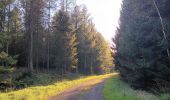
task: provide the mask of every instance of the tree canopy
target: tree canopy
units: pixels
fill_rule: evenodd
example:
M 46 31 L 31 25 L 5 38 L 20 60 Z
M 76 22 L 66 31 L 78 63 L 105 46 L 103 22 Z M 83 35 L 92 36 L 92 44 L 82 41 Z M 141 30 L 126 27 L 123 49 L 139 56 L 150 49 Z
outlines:
M 75 1 L 71 0 L 1 0 L 0 3 L 0 76 L 11 76 L 9 77 L 1 77 L 5 80 L 0 80 L 0 91 L 1 89 L 1 84 L 2 84 L 8 87 L 14 87 L 22 84 L 23 80 L 31 84 L 31 82 L 25 79 L 21 80 L 25 75 L 32 76 L 27 73 L 32 74 L 37 73 L 57 73 L 58 75 L 62 75 L 70 73 L 81 74 L 100 74 L 109 73 L 113 67 L 112 61 L 111 50 L 109 45 L 100 33 L 95 29 L 95 25 L 90 17 L 87 8 L 83 5 L 77 6 Z M 23 68 L 25 71 L 27 72 L 23 72 Z M 11 81 L 5 81 L 6 79 Z
M 169 0 L 150 0 L 146 1 L 138 0 L 123 0 L 122 10 L 121 11 L 120 22 L 119 27 L 118 27 L 116 36 L 113 40 L 116 45 L 115 50 L 116 50 L 115 57 L 115 61 L 117 68 L 115 69 L 118 69 L 122 78 L 134 87 L 147 90 L 151 90 L 151 91 L 155 89 L 160 91 L 162 86 L 163 87 L 169 87 L 170 85 L 169 84 L 170 80 L 168 76 L 169 76 L 170 72 L 169 67 L 170 69 L 170 60 L 168 56 L 167 50 L 169 50 L 170 40 L 169 36 L 170 36 L 169 32 L 170 32 L 169 28 L 170 22 L 168 13 L 170 8 L 168 5 L 169 4 Z M 161 22 L 160 17 L 163 19 L 163 23 Z M 165 33 L 164 35 L 163 29 L 164 27 Z M 158 10 L 159 11 L 161 16 L 159 16 Z M 155 1 L 156 5 L 153 5 Z M 163 27 L 160 25 L 163 24 Z

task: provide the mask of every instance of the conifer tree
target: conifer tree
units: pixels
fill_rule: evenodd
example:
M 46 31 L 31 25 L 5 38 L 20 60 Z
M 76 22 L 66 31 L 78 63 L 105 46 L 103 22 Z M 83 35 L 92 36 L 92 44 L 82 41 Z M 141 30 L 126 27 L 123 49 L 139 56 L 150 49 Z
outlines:
M 161 90 L 160 86 L 165 86 L 169 87 L 168 82 L 170 82 L 170 79 L 166 76 L 170 74 L 169 73 L 170 64 L 167 53 L 167 50 L 169 50 L 169 38 L 165 39 L 163 36 L 163 34 L 160 20 L 160 16 L 152 0 L 146 1 L 145 2 L 140 0 L 123 0 L 122 10 L 121 13 L 120 20 L 120 24 L 114 41 L 116 45 L 115 63 L 116 63 L 117 68 L 119 71 L 122 78 L 129 83 L 133 87 L 147 90 L 151 90 L 156 88 L 157 90 Z M 165 28 L 164 30 L 168 32 L 169 30 L 169 18 L 168 14 L 165 13 L 169 11 L 168 3 L 169 5 L 168 0 L 164 0 L 160 1 L 159 0 L 155 0 L 155 4 L 156 3 L 161 15 L 162 15 L 162 21 L 166 27 Z M 167 36 L 169 36 L 169 33 L 167 33 Z M 167 83 L 164 82 L 166 81 Z
M 113 64 L 113 60 L 111 50 L 109 45 L 107 41 L 102 37 L 100 33 L 95 34 L 97 35 L 97 51 L 98 51 L 97 55 L 97 59 L 98 63 L 96 67 L 96 73 L 101 74 L 106 73 L 110 73 L 111 71 L 111 69 L 112 71 L 114 66 Z
M 63 72 L 63 73 L 70 72 L 72 70 L 77 68 L 77 61 L 78 63 L 77 54 L 77 40 L 75 35 L 74 30 L 70 22 L 70 19 L 68 13 L 64 11 L 60 10 L 56 15 L 53 22 L 53 34 L 55 38 L 54 39 L 54 46 L 55 46 L 53 50 L 57 53 L 54 54 L 55 63 L 56 62 L 55 66 L 61 66 L 60 70 L 61 68 Z

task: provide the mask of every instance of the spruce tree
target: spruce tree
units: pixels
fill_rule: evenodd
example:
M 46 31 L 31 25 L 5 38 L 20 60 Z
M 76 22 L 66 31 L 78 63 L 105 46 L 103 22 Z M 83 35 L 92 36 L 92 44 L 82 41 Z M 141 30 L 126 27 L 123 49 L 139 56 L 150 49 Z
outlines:
M 56 15 L 53 22 L 53 28 L 54 34 L 53 32 L 54 38 L 54 45 L 53 49 L 55 53 L 53 55 L 55 56 L 53 56 L 55 60 L 54 59 L 55 64 L 53 64 L 57 67 L 60 66 L 62 70 L 63 73 L 70 72 L 78 67 L 77 64 L 78 61 L 77 56 L 77 40 L 75 35 L 74 30 L 70 22 L 70 19 L 68 13 L 64 11 L 60 10 Z
M 120 24 L 114 41 L 116 45 L 115 63 L 116 63 L 117 68 L 119 71 L 122 78 L 129 83 L 132 87 L 148 90 L 153 90 L 153 88 L 159 90 L 161 90 L 160 86 L 164 86 L 169 87 L 169 85 L 170 79 L 166 76 L 169 75 L 170 62 L 168 58 L 167 51 L 168 48 L 169 50 L 169 39 L 167 36 L 167 41 L 163 36 L 162 29 L 159 16 L 154 4 L 153 0 L 148 1 L 134 0 L 123 0 L 123 2 L 120 19 Z M 163 14 L 165 13 L 169 10 L 167 6 L 168 5 L 167 0 L 159 1 L 160 0 L 155 0 L 158 7 L 162 16 L 164 25 L 168 36 L 169 36 L 168 29 L 169 25 L 169 21 L 168 16 Z
M 110 71 L 113 70 L 114 65 L 113 64 L 113 60 L 110 46 L 109 45 L 109 44 L 100 33 L 95 34 L 97 35 L 97 47 L 96 45 L 97 49 L 97 59 L 98 63 L 96 67 L 96 73 L 101 74 L 108 73 L 112 72 Z

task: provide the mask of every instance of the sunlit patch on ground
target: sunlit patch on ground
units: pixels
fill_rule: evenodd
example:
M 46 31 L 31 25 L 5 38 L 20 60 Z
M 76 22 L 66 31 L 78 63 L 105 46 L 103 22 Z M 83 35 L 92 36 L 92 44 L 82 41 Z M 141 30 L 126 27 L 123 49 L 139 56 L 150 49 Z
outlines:
M 46 86 L 39 86 L 31 87 L 24 89 L 12 92 L 6 93 L 1 93 L 0 96 L 0 100 L 43 100 L 51 96 L 57 95 L 58 94 L 66 89 L 70 88 L 79 84 L 86 81 L 96 79 L 109 77 L 114 74 L 108 74 L 106 75 L 94 76 L 82 77 L 78 79 L 74 80 L 64 80 L 60 82 L 57 82 L 53 84 Z M 93 82 L 92 80 L 92 85 L 96 83 L 95 81 Z

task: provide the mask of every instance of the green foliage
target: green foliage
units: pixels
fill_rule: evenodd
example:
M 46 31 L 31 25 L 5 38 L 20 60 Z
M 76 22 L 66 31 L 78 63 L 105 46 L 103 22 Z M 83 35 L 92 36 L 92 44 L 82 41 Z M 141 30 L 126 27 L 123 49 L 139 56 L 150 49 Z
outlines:
M 33 83 L 35 79 L 35 76 L 34 78 L 31 72 L 23 72 L 21 75 L 13 79 L 13 85 L 15 89 L 23 88 L 28 86 L 33 85 Z
M 159 100 L 159 97 L 158 97 L 153 94 L 148 93 L 144 91 L 140 91 L 134 90 L 127 84 L 122 81 L 122 79 L 121 81 L 117 75 L 115 76 L 111 77 L 113 78 L 108 79 L 104 85 L 103 93 L 104 95 L 104 100 L 115 100 L 113 99 L 118 100 Z
M 70 20 L 68 13 L 60 10 L 56 15 L 53 22 L 54 36 L 53 41 L 54 44 L 52 49 L 53 51 L 52 55 L 54 56 L 52 57 L 51 57 L 54 63 L 53 65 L 56 67 L 60 66 L 61 67 L 60 69 L 64 71 L 65 74 L 68 71 L 70 71 L 75 68 L 72 66 L 76 66 L 77 67 L 78 58 L 77 57 L 77 42 L 75 34 L 71 25 Z
M 170 98 L 170 94 L 164 94 L 160 95 L 160 96 L 159 100 L 169 100 Z
M 12 78 L 11 74 L 15 69 L 16 68 L 11 67 L 17 63 L 17 60 L 14 59 L 10 56 L 4 52 L 0 52 L 0 65 L 1 63 L 0 70 L 0 91 L 3 90 L 3 91 L 11 87 L 12 83 Z
M 112 67 L 112 58 L 110 54 L 110 50 L 109 46 L 102 36 L 95 28 L 95 26 L 91 19 L 86 7 L 76 6 L 73 11 L 72 16 L 72 20 L 73 26 L 74 26 L 76 31 L 75 31 L 78 43 L 77 47 L 78 53 L 78 61 L 79 71 L 86 74 L 101 74 L 107 72 L 109 72 Z M 105 70 L 108 69 L 107 71 Z
M 3 68 L 5 67 L 0 66 L 0 73 L 3 74 L 7 73 L 12 72 L 16 69 L 15 68 L 11 68 L 9 67 Z
M 115 62 L 118 70 L 119 70 L 121 77 L 133 87 L 139 89 L 149 90 L 153 92 L 157 91 L 161 91 L 161 87 L 164 87 L 169 88 L 170 84 L 170 77 L 166 77 L 170 75 L 170 63 L 166 50 L 169 49 L 170 40 L 169 37 L 169 25 L 170 21 L 168 17 L 162 13 L 164 13 L 168 12 L 168 8 L 166 3 L 164 2 L 169 2 L 168 0 L 164 0 L 160 1 L 159 0 L 155 0 L 161 13 L 165 27 L 167 37 L 167 41 L 164 39 L 158 14 L 153 4 L 153 1 L 151 0 L 145 2 L 140 0 L 123 0 L 123 2 L 120 19 L 120 25 L 118 29 L 117 30 L 117 34 L 114 40 L 115 45 L 116 43 L 115 53 L 116 51 L 115 58 Z M 166 7 L 167 9 L 164 8 Z
M 57 80 L 60 80 L 62 78 L 53 74 L 39 74 L 33 77 L 36 77 L 36 80 L 34 81 L 34 85 L 46 85 L 51 84 Z
M 8 86 L 4 88 L 11 88 L 18 89 L 22 88 L 36 84 L 43 85 L 54 82 L 58 78 L 60 79 L 64 77 L 71 79 L 77 76 L 78 78 L 79 73 L 88 74 L 102 74 L 110 72 L 113 66 L 112 63 L 112 59 L 110 50 L 109 45 L 104 39 L 100 33 L 98 33 L 92 20 L 85 6 L 76 6 L 74 5 L 75 1 L 69 0 L 58 0 L 60 1 L 52 0 L 2 0 L 0 3 L 0 67 L 0 76 L 1 80 L 0 83 L 4 83 L 4 80 Z M 56 74 L 62 75 L 62 77 L 54 75 L 54 76 L 48 74 L 46 75 L 42 74 L 42 76 L 34 75 L 35 73 L 46 72 L 50 73 L 51 71 Z M 31 71 L 30 75 L 24 71 L 20 71 L 20 68 L 26 69 L 27 65 Z M 59 10 L 54 7 L 56 3 L 60 3 L 61 9 Z M 16 5 L 19 4 L 20 6 Z M 73 9 L 74 6 L 76 7 Z
M 16 64 L 17 62 L 17 60 L 16 60 L 4 52 L 0 52 L 0 63 L 6 63 L 6 64 L 11 66 Z
M 110 47 L 109 46 L 109 45 L 104 39 L 99 32 L 97 35 L 98 36 L 97 41 L 97 51 L 98 51 L 97 55 L 97 59 L 98 63 L 96 64 L 99 66 L 96 66 L 96 71 L 95 69 L 96 73 L 100 74 L 109 73 L 110 73 L 113 68 L 114 64 L 113 66 L 113 60 Z
M 8 55 L 8 54 L 4 52 L 0 52 L 0 62 L 1 64 L 4 63 L 11 66 L 15 65 L 17 62 L 17 60 L 16 60 L 12 57 Z

